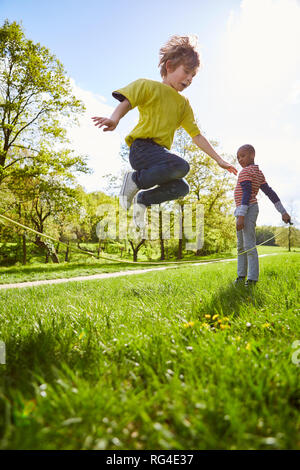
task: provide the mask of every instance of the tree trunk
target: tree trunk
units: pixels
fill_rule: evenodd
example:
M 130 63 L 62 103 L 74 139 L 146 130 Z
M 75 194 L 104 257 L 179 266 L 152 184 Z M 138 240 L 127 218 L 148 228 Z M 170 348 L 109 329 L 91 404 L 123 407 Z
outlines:
M 27 234 L 23 233 L 22 238 L 23 257 L 22 263 L 24 264 L 22 265 L 26 265 L 27 263 L 27 250 L 26 239 L 26 235 Z
M 181 237 L 179 240 L 178 244 L 178 248 L 177 259 L 182 259 L 183 246 L 184 228 L 184 204 L 180 205 L 181 213 Z
M 163 235 L 162 220 L 162 212 L 160 209 L 159 214 L 159 231 L 160 245 L 160 249 L 161 253 L 160 260 L 165 260 L 165 251 Z
M 142 245 L 144 244 L 145 240 L 146 239 L 142 239 L 140 243 L 135 247 L 132 241 L 130 239 L 129 241 L 133 250 L 133 261 L 136 262 L 137 260 L 137 258 L 138 252 Z
M 65 255 L 65 262 L 68 262 L 69 260 L 69 243 L 71 242 L 67 241 L 67 247 Z
M 196 256 L 201 256 L 201 252 L 203 247 L 202 248 L 198 248 L 196 251 Z M 197 233 L 197 243 L 198 245 L 199 236 Z
M 37 236 L 34 242 L 36 245 L 44 249 L 46 253 L 47 255 L 48 253 L 48 260 L 50 255 L 53 262 L 58 264 L 59 262 L 59 260 L 56 252 L 54 247 L 53 245 L 53 250 L 50 250 L 48 246 L 41 240 L 39 236 Z
M 182 237 L 180 240 L 179 238 L 178 246 L 177 259 L 180 259 L 178 260 L 182 259 L 182 252 L 183 242 Z

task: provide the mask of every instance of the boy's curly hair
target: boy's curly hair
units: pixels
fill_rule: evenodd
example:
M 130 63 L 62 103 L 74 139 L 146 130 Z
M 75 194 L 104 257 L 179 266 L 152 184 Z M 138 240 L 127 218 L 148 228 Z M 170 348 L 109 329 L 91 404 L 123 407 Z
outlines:
M 165 77 L 167 74 L 166 63 L 169 59 L 174 69 L 181 64 L 186 65 L 190 69 L 197 69 L 200 65 L 200 58 L 199 53 L 197 49 L 197 41 L 198 39 L 196 35 L 184 36 L 174 35 L 168 40 L 164 46 L 162 46 L 159 52 L 160 57 L 159 64 L 161 77 Z
M 249 152 L 247 153 L 251 154 L 255 155 L 255 150 L 253 146 L 249 144 L 244 144 L 246 145 L 243 145 L 239 148 L 237 152 L 244 151 Z

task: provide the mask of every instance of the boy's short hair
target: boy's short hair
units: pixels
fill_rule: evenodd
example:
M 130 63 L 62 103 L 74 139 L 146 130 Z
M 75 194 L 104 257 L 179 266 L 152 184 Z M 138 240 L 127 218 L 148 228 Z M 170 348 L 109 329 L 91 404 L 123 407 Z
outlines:
M 199 53 L 197 49 L 197 36 L 193 35 L 185 36 L 173 35 L 167 42 L 164 46 L 162 46 L 159 53 L 160 57 L 159 64 L 161 77 L 165 77 L 167 75 L 166 62 L 170 60 L 174 69 L 178 66 L 182 64 L 186 66 L 190 69 L 197 69 L 200 65 L 200 58 Z
M 255 150 L 253 146 L 249 144 L 244 144 L 246 145 L 243 145 L 238 149 L 237 154 L 240 151 L 245 151 L 249 153 L 249 154 L 253 154 L 255 157 Z

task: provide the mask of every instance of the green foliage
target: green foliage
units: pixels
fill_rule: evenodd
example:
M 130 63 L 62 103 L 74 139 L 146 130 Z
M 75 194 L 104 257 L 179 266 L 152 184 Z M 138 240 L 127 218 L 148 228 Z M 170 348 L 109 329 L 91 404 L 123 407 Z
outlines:
M 276 228 L 276 244 L 286 247 L 300 247 L 300 230 L 292 226 L 288 226 L 290 227 L 280 227 Z
M 260 227 L 256 227 L 256 244 L 260 244 L 264 242 L 265 242 L 272 237 L 274 237 L 276 232 L 276 228 L 271 226 L 262 226 Z M 268 246 L 275 246 L 275 238 L 273 238 L 273 239 L 264 244 Z
M 219 167 L 216 162 L 194 144 L 191 139 L 183 129 L 179 129 L 176 134 L 174 142 L 173 148 L 180 156 L 188 161 L 190 166 L 190 170 L 186 177 L 186 179 L 190 187 L 190 193 L 183 201 L 189 203 L 195 201 L 201 203 L 204 207 L 204 230 L 205 234 L 204 245 L 201 251 L 202 254 L 227 250 L 235 244 L 235 232 L 232 201 L 233 179 L 231 175 Z M 211 141 L 211 146 L 218 147 L 218 142 Z M 230 156 L 226 156 L 227 161 L 231 160 Z
M 61 228 L 62 212 L 64 212 L 64 220 L 70 219 L 69 213 L 77 212 L 76 190 L 71 187 L 75 180 L 76 172 L 89 172 L 85 158 L 75 153 L 68 145 L 66 125 L 77 122 L 77 114 L 83 112 L 84 106 L 72 93 L 70 82 L 60 61 L 45 47 L 26 38 L 21 26 L 17 23 L 6 20 L 0 30 L 0 179 L 1 189 L 5 195 L 0 202 L 0 210 L 12 218 L 42 233 L 46 224 L 52 236 L 59 236 L 57 225 Z M 11 227 L 10 242 L 23 235 L 23 229 Z M 54 253 L 54 247 L 41 240 L 36 235 L 35 242 Z M 2 241 L 6 240 L 5 233 L 2 229 Z M 27 247 L 23 239 L 23 251 Z M 26 259 L 25 251 L 22 258 Z
M 76 122 L 76 114 L 84 110 L 83 104 L 72 94 L 70 82 L 60 61 L 45 47 L 26 38 L 20 25 L 15 22 L 10 23 L 6 20 L 4 24 L 0 29 L 0 122 L 0 182 L 9 177 L 54 173 L 72 178 L 71 168 L 76 171 L 87 171 L 86 163 L 82 157 L 72 155 L 72 150 L 59 150 L 59 144 L 67 144 L 66 129 L 66 122 Z

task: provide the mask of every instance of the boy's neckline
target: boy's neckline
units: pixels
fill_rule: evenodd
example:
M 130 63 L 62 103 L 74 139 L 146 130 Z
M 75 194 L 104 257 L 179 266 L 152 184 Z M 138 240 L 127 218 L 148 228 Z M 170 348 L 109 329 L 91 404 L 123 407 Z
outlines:
M 163 82 L 162 80 L 161 82 L 158 83 L 160 83 L 165 86 L 166 86 L 174 91 L 178 94 L 180 95 L 180 93 L 174 88 L 170 85 L 168 85 L 168 84 Z

